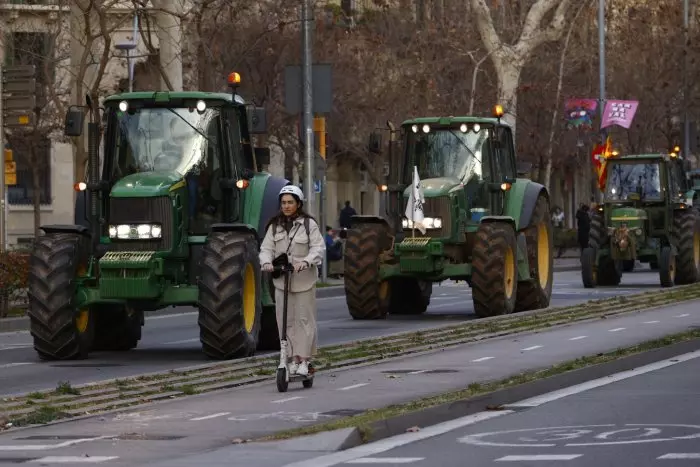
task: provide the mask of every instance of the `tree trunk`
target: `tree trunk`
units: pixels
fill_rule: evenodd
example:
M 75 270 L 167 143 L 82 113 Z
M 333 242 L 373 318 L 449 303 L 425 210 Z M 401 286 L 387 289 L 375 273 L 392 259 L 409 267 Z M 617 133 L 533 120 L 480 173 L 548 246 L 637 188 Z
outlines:
M 516 129 L 517 105 L 517 93 L 522 67 L 516 63 L 501 60 L 497 66 L 498 72 L 498 103 L 503 106 L 504 112 L 503 121 L 507 123 L 512 129 L 513 137 L 515 141 Z
M 39 228 L 41 224 L 41 194 L 42 190 L 41 181 L 41 174 L 43 162 L 39 163 L 36 156 L 36 149 L 32 148 L 32 159 L 34 163 L 32 167 L 33 203 L 34 233 L 35 237 L 40 236 Z

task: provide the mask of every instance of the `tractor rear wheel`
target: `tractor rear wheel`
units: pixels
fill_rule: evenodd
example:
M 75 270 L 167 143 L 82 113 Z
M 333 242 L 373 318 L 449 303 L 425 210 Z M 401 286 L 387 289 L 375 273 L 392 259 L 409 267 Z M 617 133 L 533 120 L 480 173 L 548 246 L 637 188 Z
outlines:
M 597 285 L 597 276 L 596 253 L 595 249 L 591 247 L 588 247 L 583 250 L 581 257 L 581 271 L 583 284 L 585 288 L 595 288 Z
M 518 286 L 517 279 L 516 242 L 514 230 L 509 224 L 497 222 L 481 223 L 476 233 L 472 257 L 472 294 L 475 314 L 479 317 L 485 317 L 503 314 L 508 314 L 514 312 Z
M 93 312 L 95 324 L 95 335 L 92 350 L 103 351 L 127 351 L 136 348 L 142 336 L 142 322 L 143 314 L 128 307 L 116 305 L 108 305 L 106 306 L 100 306 L 99 312 Z
M 617 261 L 609 257 L 601 257 L 598 262 L 596 269 L 596 279 L 597 285 L 604 286 L 618 286 L 621 280 L 622 270 L 622 261 Z M 589 238 L 589 246 L 597 253 L 600 247 L 609 244 L 610 240 L 605 228 L 604 218 L 602 212 L 596 211 L 591 218 L 591 226 Z
M 424 313 L 427 309 L 429 305 L 432 292 L 432 283 L 412 278 L 406 278 L 400 277 L 387 280 L 380 284 L 380 288 L 388 286 L 390 291 L 379 294 L 389 298 L 382 305 L 383 308 L 388 310 L 388 314 L 403 315 L 418 315 Z
M 549 201 L 544 195 L 540 195 L 537 200 L 530 224 L 524 231 L 527 247 L 527 252 L 530 268 L 530 272 L 533 279 L 525 281 L 518 282 L 516 305 L 515 311 L 525 311 L 545 308 L 549 306 L 552 294 L 553 276 L 553 231 L 549 214 Z
M 347 307 L 352 318 L 365 320 L 385 318 L 388 311 L 386 307 L 381 305 L 388 299 L 389 285 L 380 287 L 379 274 L 381 247 L 381 237 L 384 233 L 382 229 L 376 226 L 365 224 L 361 224 L 347 231 L 347 236 L 345 248 L 344 283 Z
M 696 283 L 700 278 L 700 217 L 695 209 L 688 209 L 674 212 L 674 234 L 676 238 L 678 250 L 678 254 L 676 258 L 676 270 L 675 283 L 679 285 Z
M 660 285 L 663 287 L 672 287 L 676 279 L 676 258 L 672 253 L 672 249 L 668 245 L 661 248 L 659 259 L 659 267 Z
M 215 232 L 210 234 L 207 243 L 203 249 L 199 284 L 199 317 L 200 339 L 204 353 L 213 359 L 229 359 L 250 356 L 255 353 L 261 321 L 261 278 L 257 243 L 253 235 L 243 232 Z
M 40 358 L 47 360 L 65 360 L 86 358 L 93 343 L 94 333 L 94 323 L 89 308 L 78 309 L 75 304 L 77 285 L 76 277 L 86 273 L 88 261 L 88 251 L 87 238 L 78 234 L 62 233 L 51 233 L 39 237 L 35 242 L 30 261 L 28 287 L 30 330 L 34 343 L 34 347 Z

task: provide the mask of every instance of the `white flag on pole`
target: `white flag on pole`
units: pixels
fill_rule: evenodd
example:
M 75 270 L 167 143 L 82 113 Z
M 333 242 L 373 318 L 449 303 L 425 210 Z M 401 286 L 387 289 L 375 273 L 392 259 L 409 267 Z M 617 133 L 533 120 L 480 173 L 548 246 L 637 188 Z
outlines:
M 424 219 L 423 204 L 425 200 L 421 183 L 416 166 L 414 166 L 413 180 L 410 194 L 405 213 L 406 217 L 412 222 L 413 228 L 418 228 L 423 235 L 427 231 L 423 223 Z

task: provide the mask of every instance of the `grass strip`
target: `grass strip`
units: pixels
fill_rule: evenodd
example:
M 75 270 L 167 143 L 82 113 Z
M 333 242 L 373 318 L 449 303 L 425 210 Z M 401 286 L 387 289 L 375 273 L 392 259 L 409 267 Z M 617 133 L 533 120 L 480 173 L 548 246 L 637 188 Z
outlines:
M 245 385 L 271 379 L 278 359 L 273 356 L 260 356 L 233 362 L 224 362 L 130 377 L 106 382 L 89 383 L 74 388 L 62 381 L 56 391 L 37 392 L 1 400 L 0 408 L 16 427 L 25 424 L 28 419 L 46 419 L 46 407 L 58 419 L 81 413 L 94 413 L 145 404 L 164 393 L 171 399 L 189 395 Z M 315 363 L 318 370 L 337 369 L 357 364 L 370 363 L 430 350 L 445 348 L 521 332 L 541 330 L 555 326 L 600 317 L 605 317 L 677 302 L 700 298 L 700 284 L 598 300 L 572 306 L 546 309 L 535 313 L 508 315 L 489 320 L 476 320 L 452 326 L 398 334 L 390 338 L 380 337 L 320 349 Z M 37 410 L 44 410 L 41 417 L 32 417 Z
M 467 399 L 541 379 L 563 374 L 579 369 L 612 361 L 636 354 L 682 342 L 700 338 L 700 330 L 692 330 L 649 341 L 629 347 L 617 349 L 606 353 L 586 356 L 560 363 L 545 369 L 527 371 L 499 380 L 480 383 L 471 383 L 464 389 L 418 399 L 406 403 L 393 405 L 377 409 L 371 409 L 356 415 L 344 417 L 328 422 L 286 430 L 255 440 L 260 441 L 280 440 L 346 428 L 358 428 L 361 434 L 366 434 L 373 423 L 434 407 Z

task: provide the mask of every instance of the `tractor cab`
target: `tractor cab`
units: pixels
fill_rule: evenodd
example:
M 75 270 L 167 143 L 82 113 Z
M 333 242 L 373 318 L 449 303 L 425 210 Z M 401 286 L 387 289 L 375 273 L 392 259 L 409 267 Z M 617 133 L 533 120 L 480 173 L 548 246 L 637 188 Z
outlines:
M 474 232 L 483 216 L 498 216 L 504 214 L 505 196 L 517 177 L 512 134 L 508 126 L 500 122 L 500 114 L 496 113 L 496 118 L 462 117 L 422 118 L 406 121 L 401 125 L 404 135 L 402 152 L 397 173 L 402 190 L 401 204 L 405 205 L 410 195 L 413 173 L 416 166 L 423 189 L 425 200 L 424 206 L 426 235 L 431 237 L 452 238 L 458 242 L 459 233 L 469 224 Z M 412 220 L 402 217 L 402 229 L 412 229 Z M 452 215 L 454 206 L 458 206 L 467 216 Z

